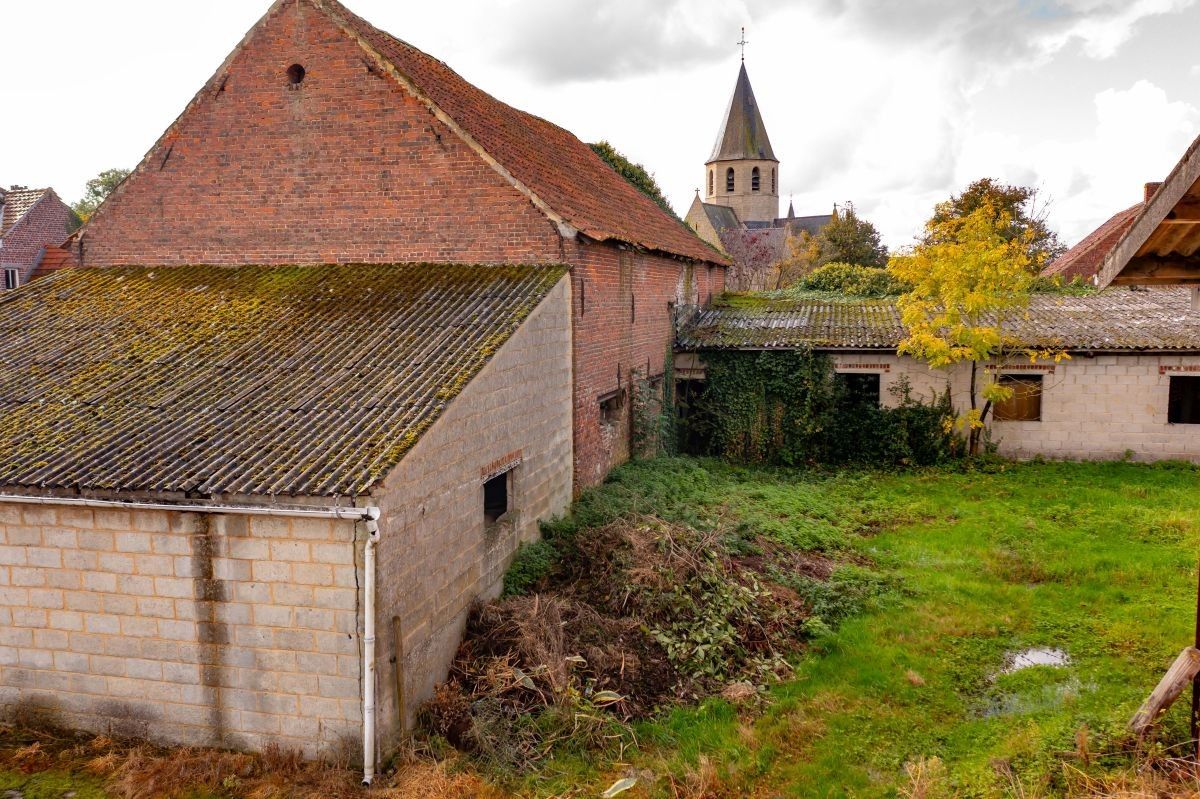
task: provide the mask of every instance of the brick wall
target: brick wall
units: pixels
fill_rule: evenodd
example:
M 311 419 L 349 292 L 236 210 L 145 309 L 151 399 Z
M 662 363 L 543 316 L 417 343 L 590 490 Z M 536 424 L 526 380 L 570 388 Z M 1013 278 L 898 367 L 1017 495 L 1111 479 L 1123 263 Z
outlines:
M 654 378 L 662 375 L 673 336 L 672 305 L 706 302 L 724 287 L 724 268 L 684 263 L 678 260 L 602 245 L 586 244 L 575 247 L 572 258 L 573 272 L 575 343 L 575 481 L 578 489 L 600 483 L 611 468 L 629 458 L 630 388 L 635 373 Z M 623 404 L 615 423 L 606 423 L 601 416 L 600 399 L 618 395 Z
M 22 218 L 16 225 L 5 234 L 0 252 L 0 266 L 21 268 L 22 281 L 27 281 L 32 270 L 44 248 L 61 245 L 68 236 L 68 223 L 72 215 L 71 209 L 52 193 L 46 193 Z
M 357 743 L 361 715 L 359 634 L 356 625 L 359 577 L 356 573 L 356 527 L 350 522 L 3 504 L 0 508 L 0 704 L 6 712 L 31 711 L 59 724 L 97 732 L 139 736 L 169 743 L 257 749 L 272 741 L 313 754 Z
M 283 5 L 204 91 L 85 229 L 83 265 L 144 264 L 254 264 L 442 261 L 461 262 L 561 262 L 560 240 L 553 224 L 453 133 L 389 77 L 369 69 L 366 54 L 319 12 L 302 2 Z M 299 86 L 290 85 L 286 72 L 294 62 L 304 65 L 307 74 Z
M 497 597 L 505 572 L 519 543 L 537 538 L 539 521 L 563 513 L 571 500 L 571 378 L 570 281 L 561 282 L 389 476 L 377 499 L 382 512 L 378 567 L 379 727 L 386 743 L 394 742 L 399 731 L 401 704 L 409 717 L 445 675 L 462 638 L 467 613 L 473 601 Z M 521 463 L 513 471 L 512 502 L 516 513 L 494 527 L 485 529 L 482 476 L 519 458 Z

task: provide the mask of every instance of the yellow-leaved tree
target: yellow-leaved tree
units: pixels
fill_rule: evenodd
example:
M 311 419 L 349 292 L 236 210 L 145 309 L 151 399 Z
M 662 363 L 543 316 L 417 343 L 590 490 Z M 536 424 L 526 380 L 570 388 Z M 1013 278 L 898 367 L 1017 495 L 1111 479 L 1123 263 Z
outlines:
M 959 415 L 959 425 L 967 432 L 970 452 L 977 455 L 993 405 L 1011 398 L 1014 392 L 998 380 L 1005 364 L 1015 358 L 1058 361 L 1069 356 L 1060 350 L 1029 348 L 1012 335 L 1012 322 L 1027 312 L 1032 284 L 1041 267 L 1027 237 L 1033 232 L 1013 236 L 1011 214 L 986 201 L 964 217 L 936 218 L 927 223 L 925 240 L 907 252 L 892 256 L 887 267 L 895 277 L 913 287 L 897 300 L 906 333 L 898 351 L 937 368 L 951 369 L 964 362 L 970 364 L 969 410 Z M 985 364 L 984 379 L 980 380 L 980 366 Z

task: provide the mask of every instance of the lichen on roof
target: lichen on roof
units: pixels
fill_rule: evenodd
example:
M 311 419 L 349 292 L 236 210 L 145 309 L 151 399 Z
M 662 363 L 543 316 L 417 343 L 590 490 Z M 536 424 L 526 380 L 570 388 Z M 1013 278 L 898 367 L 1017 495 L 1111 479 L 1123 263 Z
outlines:
M 4 296 L 0 307 L 0 486 L 189 492 L 200 494 L 359 495 L 373 487 L 406 453 L 566 273 L 562 266 L 409 265 L 130 267 L 66 270 Z

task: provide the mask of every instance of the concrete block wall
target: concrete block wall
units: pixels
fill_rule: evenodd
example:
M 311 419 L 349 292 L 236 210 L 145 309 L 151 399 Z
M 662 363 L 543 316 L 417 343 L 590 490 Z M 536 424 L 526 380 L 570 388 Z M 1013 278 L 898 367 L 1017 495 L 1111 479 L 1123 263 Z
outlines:
M 357 617 L 359 576 L 354 522 L 6 504 L 0 506 L 0 711 L 31 712 L 57 724 L 100 733 L 138 736 L 165 743 L 259 749 L 272 742 L 313 755 L 357 744 L 361 719 L 360 644 Z
M 1043 378 L 1042 420 L 1037 422 L 992 422 L 992 438 L 1002 454 L 1016 458 L 1045 457 L 1067 459 L 1118 459 L 1130 454 L 1133 459 L 1146 461 L 1176 459 L 1200 461 L 1200 425 L 1168 424 L 1170 374 L 1200 375 L 1200 356 L 1123 354 L 1119 355 L 1077 356 L 1056 364 L 1011 364 L 1003 370 L 1007 373 L 1041 374 Z M 833 357 L 839 371 L 880 372 L 883 404 L 893 405 L 897 401 L 888 391 L 906 376 L 916 397 L 926 401 L 949 387 L 956 408 L 969 407 L 969 366 L 962 365 L 951 370 L 934 370 L 913 360 L 890 354 L 838 354 Z M 1171 371 L 1189 367 L 1197 371 Z
M 419 706 L 445 678 L 462 638 L 468 613 L 474 601 L 493 599 L 501 592 L 503 576 L 519 544 L 538 537 L 538 522 L 564 513 L 572 497 L 572 433 L 571 282 L 565 277 L 389 476 L 375 500 L 382 510 L 378 566 L 378 722 L 383 746 L 394 743 Z M 483 513 L 483 477 L 513 463 L 510 517 L 488 527 Z

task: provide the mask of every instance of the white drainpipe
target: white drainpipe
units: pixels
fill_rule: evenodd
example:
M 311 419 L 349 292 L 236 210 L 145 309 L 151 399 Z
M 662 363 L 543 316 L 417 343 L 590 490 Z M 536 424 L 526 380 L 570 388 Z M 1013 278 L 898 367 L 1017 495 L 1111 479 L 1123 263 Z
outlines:
M 263 506 L 203 503 L 162 503 L 0 494 L 0 503 L 65 506 L 108 509 L 147 510 L 224 515 L 277 516 L 298 518 L 353 519 L 366 522 L 368 535 L 364 550 L 364 640 L 362 669 L 363 681 L 363 715 L 364 786 L 370 786 L 375 777 L 375 660 L 376 548 L 380 538 L 378 522 L 381 515 L 379 507 L 267 507 Z
M 363 785 L 370 787 L 375 777 L 376 744 L 375 723 L 375 657 L 376 551 L 380 538 L 378 520 L 380 513 L 379 508 L 369 508 L 366 523 L 368 535 L 364 550 L 364 568 L 365 576 L 363 659 L 362 671 L 363 677 Z

